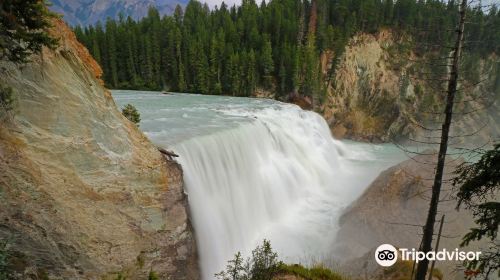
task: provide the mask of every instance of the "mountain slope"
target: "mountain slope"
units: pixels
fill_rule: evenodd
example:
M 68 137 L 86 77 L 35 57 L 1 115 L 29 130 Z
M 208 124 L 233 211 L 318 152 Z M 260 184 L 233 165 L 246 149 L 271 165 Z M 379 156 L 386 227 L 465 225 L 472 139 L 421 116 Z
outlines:
M 165 161 L 157 150 L 141 132 L 118 111 L 109 92 L 102 87 L 101 69 L 62 21 L 56 21 L 51 34 L 60 38 L 60 46 L 54 52 L 45 48 L 41 56 L 33 56 L 33 61 L 22 67 L 6 61 L 0 62 L 0 84 L 11 87 L 17 98 L 16 112 L 11 121 L 0 124 L 0 240 L 8 240 L 8 268 L 12 274 L 8 279 L 115 279 L 119 273 L 128 279 L 146 279 L 151 269 L 163 279 L 197 279 L 196 247 L 188 217 L 187 201 L 183 193 L 182 169 L 174 162 Z
M 99 21 L 105 22 L 108 17 L 116 19 L 121 12 L 125 17 L 130 16 L 135 19 L 141 18 L 147 15 L 149 7 L 153 6 L 157 8 L 161 15 L 172 14 L 177 4 L 183 6 L 188 2 L 185 0 L 50 0 L 51 4 L 50 9 L 58 13 L 63 14 L 64 20 L 72 26 L 79 25 L 85 26 L 94 24 Z

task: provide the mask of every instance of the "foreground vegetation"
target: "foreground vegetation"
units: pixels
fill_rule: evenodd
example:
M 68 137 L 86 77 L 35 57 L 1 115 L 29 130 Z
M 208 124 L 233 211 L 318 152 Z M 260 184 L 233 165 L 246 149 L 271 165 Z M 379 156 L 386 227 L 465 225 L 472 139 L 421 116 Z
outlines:
M 464 263 L 469 270 L 468 274 L 477 278 L 488 279 L 494 275 L 500 278 L 500 244 L 497 237 L 500 224 L 500 201 L 497 199 L 500 192 L 500 143 L 496 143 L 491 150 L 482 151 L 480 159 L 474 163 L 462 163 L 456 171 L 457 176 L 453 179 L 453 184 L 457 189 L 457 198 L 458 202 L 457 207 L 464 207 L 472 212 L 476 226 L 468 231 L 463 238 L 462 246 L 466 246 L 472 243 L 480 240 L 484 240 L 488 241 L 488 247 L 483 249 L 479 260 Z
M 261 280 L 280 279 L 280 276 L 294 275 L 302 278 L 306 280 L 340 280 L 347 279 L 328 269 L 321 266 L 316 266 L 312 268 L 307 268 L 299 264 L 289 265 L 285 264 L 278 259 L 278 254 L 274 252 L 271 246 L 270 241 L 264 240 L 262 245 L 257 246 L 253 251 L 250 258 L 244 260 L 240 252 L 236 253 L 234 259 L 229 261 L 225 270 L 215 274 L 216 278 L 223 280 Z
M 20 64 L 29 63 L 30 55 L 41 52 L 42 47 L 56 48 L 59 42 L 48 34 L 48 30 L 51 26 L 50 23 L 51 19 L 54 15 L 48 11 L 44 1 L 34 0 L 19 1 L 7 0 L 0 1 L 0 61 L 8 61 Z M 8 113 L 14 109 L 15 96 L 12 88 L 6 86 L 0 85 L 0 122 L 4 121 Z M 0 68 L 1 75 L 4 70 Z
M 0 3 L 0 61 L 4 59 L 18 63 L 24 63 L 29 61 L 30 55 L 40 52 L 43 46 L 54 48 L 57 46 L 57 40 L 51 37 L 47 32 L 51 25 L 50 22 L 53 14 L 49 12 L 44 1 L 34 0 L 17 1 L 13 0 L 2 0 Z
M 240 252 L 236 254 L 234 259 L 229 261 L 225 270 L 215 275 L 219 280 L 253 280 L 290 279 L 285 277 L 293 276 L 305 280 L 340 280 L 359 279 L 347 276 L 318 264 L 311 267 L 306 267 L 300 264 L 286 264 L 279 260 L 277 253 L 272 250 L 269 240 L 264 240 L 262 245 L 257 246 L 257 248 L 253 250 L 250 258 L 244 260 Z M 414 271 L 413 262 L 409 261 L 399 261 L 391 267 L 376 270 L 369 275 L 365 275 L 363 279 L 389 280 L 403 280 L 410 279 Z M 442 272 L 436 268 L 432 272 L 433 279 L 442 280 L 444 279 Z
M 292 275 L 300 277 L 306 280 L 346 280 L 349 278 L 344 277 L 339 274 L 332 271 L 331 270 L 320 265 L 315 266 L 311 268 L 304 267 L 303 265 L 297 264 L 289 265 L 285 264 L 281 264 L 278 271 L 278 276 L 279 274 L 288 275 Z
M 132 105 L 131 104 L 127 104 L 122 110 L 122 114 L 130 121 L 138 125 L 141 119 L 140 118 L 140 114 L 136 108 Z

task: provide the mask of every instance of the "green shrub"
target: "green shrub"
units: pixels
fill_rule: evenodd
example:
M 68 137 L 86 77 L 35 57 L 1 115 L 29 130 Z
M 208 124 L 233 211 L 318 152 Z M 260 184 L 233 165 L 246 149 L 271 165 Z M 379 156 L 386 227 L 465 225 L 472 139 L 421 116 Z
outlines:
M 249 266 L 248 268 L 249 260 L 245 263 L 242 257 L 240 252 L 236 252 L 234 260 L 229 260 L 225 271 L 222 271 L 216 274 L 215 275 L 216 278 L 223 280 L 237 280 L 250 279 L 248 278 L 249 270 Z
M 264 240 L 262 245 L 252 251 L 252 257 L 244 261 L 239 251 L 236 255 L 234 259 L 229 261 L 225 271 L 222 271 L 216 274 L 215 277 L 222 280 L 270 280 L 279 271 L 279 267 L 283 264 L 278 259 L 277 253 L 273 251 L 270 243 L 268 240 Z
M 137 124 L 140 122 L 140 115 L 136 108 L 132 105 L 131 104 L 127 104 L 122 110 L 122 114 L 129 120 L 134 123 Z
M 13 110 L 14 100 L 14 96 L 12 88 L 0 86 L 0 109 L 1 109 L 5 112 Z
M 119 274 L 118 272 L 117 278 L 116 276 L 115 280 L 126 280 L 127 279 L 121 272 Z
M 278 259 L 277 253 L 273 251 L 270 243 L 268 240 L 264 240 L 262 246 L 258 246 L 252 253 L 251 273 L 252 279 L 259 280 L 264 280 L 269 279 L 277 272 L 278 268 L 281 263 Z
M 37 272 L 37 279 L 40 280 L 50 280 L 48 273 L 45 269 L 38 269 Z
M 157 274 L 153 271 L 151 270 L 148 276 L 148 280 L 158 280 L 160 279 Z
M 333 272 L 329 269 L 322 266 L 315 266 L 311 268 L 307 268 L 299 264 L 290 265 L 282 264 L 279 268 L 279 272 L 285 274 L 292 274 L 298 276 L 307 280 L 342 280 L 347 279 L 338 274 Z
M 270 243 L 268 240 L 264 240 L 262 245 L 253 250 L 251 258 L 244 260 L 240 252 L 236 254 L 234 259 L 229 261 L 225 271 L 215 274 L 216 278 L 222 280 L 270 280 L 279 275 L 294 275 L 302 278 L 306 280 L 345 280 L 348 279 L 322 266 L 318 265 L 311 268 L 307 268 L 299 264 L 287 265 L 280 261 L 279 261 L 277 253 L 273 251 Z
M 7 280 L 8 278 L 7 266 L 8 264 L 8 242 L 3 240 L 0 240 L 0 280 Z
M 398 280 L 403 280 L 410 279 L 412 275 L 413 269 L 414 271 L 413 262 L 409 261 L 397 261 L 394 265 L 388 268 L 384 269 L 384 273 L 383 273 L 372 279 L 379 280 L 391 279 Z M 434 268 L 432 275 L 433 275 L 433 279 L 443 280 L 443 274 L 438 268 Z

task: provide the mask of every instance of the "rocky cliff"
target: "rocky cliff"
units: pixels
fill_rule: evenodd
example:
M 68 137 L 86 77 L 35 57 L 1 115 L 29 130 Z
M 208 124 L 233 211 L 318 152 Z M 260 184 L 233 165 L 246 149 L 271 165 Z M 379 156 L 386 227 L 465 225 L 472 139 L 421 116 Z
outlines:
M 0 125 L 0 239 L 8 241 L 8 267 L 13 279 L 71 279 L 116 279 L 118 275 L 134 279 L 146 279 L 151 270 L 164 279 L 198 279 L 196 247 L 188 216 L 187 203 L 183 191 L 182 169 L 174 162 L 166 161 L 144 135 L 118 111 L 109 92 L 104 89 L 100 80 L 101 70 L 83 46 L 78 43 L 70 29 L 58 20 L 52 30 L 53 35 L 60 38 L 60 45 L 55 51 L 44 49 L 41 55 L 33 57 L 32 62 L 22 67 L 1 61 L 0 83 L 13 88 L 16 98 L 16 110 L 12 117 Z
M 422 226 L 425 222 L 428 209 L 435 163 L 434 156 L 420 155 L 388 169 L 381 173 L 367 189 L 362 196 L 349 207 L 340 218 L 340 229 L 337 236 L 334 250 L 337 256 L 342 256 L 344 270 L 348 273 L 359 275 L 373 275 L 380 269 L 373 257 L 374 249 L 382 244 L 388 243 L 398 248 L 419 248 L 422 231 Z M 443 228 L 443 237 L 440 242 L 440 249 L 445 248 L 452 250 L 459 247 L 462 236 L 474 225 L 471 214 L 464 210 L 456 211 L 456 200 L 452 199 L 451 187 L 446 183 L 443 188 L 436 221 L 441 220 L 441 215 L 445 213 L 445 222 Z M 459 271 L 455 270 L 456 262 L 440 262 L 436 264 L 445 274 L 445 279 L 462 279 L 463 274 Z M 449 158 L 446 174 L 450 174 L 460 159 Z M 438 221 L 435 227 L 436 234 L 439 227 Z
M 387 141 L 393 137 L 418 138 L 429 136 L 421 127 L 440 127 L 440 120 L 445 93 L 436 85 L 439 75 L 426 75 L 422 74 L 444 69 L 431 69 L 430 58 L 418 54 L 415 45 L 411 38 L 395 34 L 389 30 L 383 30 L 375 34 L 358 34 L 349 41 L 344 52 L 337 60 L 336 65 L 322 63 L 323 73 L 334 73 L 331 79 L 326 79 L 327 97 L 320 110 L 331 125 L 333 134 L 337 137 L 366 141 Z M 497 56 L 493 55 L 486 60 L 464 54 L 460 88 L 467 90 L 467 97 L 462 89 L 458 94 L 452 131 L 455 135 L 467 133 L 483 128 L 477 135 L 484 139 L 500 136 L 500 125 L 498 125 L 500 102 L 500 69 Z M 482 81 L 478 86 L 472 81 Z

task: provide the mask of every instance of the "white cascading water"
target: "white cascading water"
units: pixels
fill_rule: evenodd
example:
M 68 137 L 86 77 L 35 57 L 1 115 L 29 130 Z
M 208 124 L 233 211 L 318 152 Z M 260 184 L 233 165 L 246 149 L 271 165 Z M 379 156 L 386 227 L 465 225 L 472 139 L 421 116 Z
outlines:
M 159 129 L 159 122 L 168 121 L 162 117 L 161 110 L 173 112 L 158 105 L 138 100 L 134 103 L 142 114 L 144 124 L 140 126 L 156 144 L 172 149 L 181 156 L 177 159 L 183 167 L 185 184 L 194 225 L 203 279 L 214 279 L 214 273 L 221 271 L 238 250 L 246 257 L 264 239 L 268 239 L 284 261 L 306 263 L 325 258 L 330 258 L 339 217 L 343 208 L 353 201 L 379 172 L 395 161 L 377 161 L 371 150 L 358 144 L 341 142 L 332 138 L 326 121 L 316 113 L 301 110 L 298 106 L 271 101 L 254 101 L 250 99 L 234 104 L 228 104 L 220 97 L 201 104 L 194 104 L 186 111 L 178 112 L 179 122 L 197 119 L 195 123 L 208 122 L 196 131 L 222 123 L 219 119 L 229 118 L 232 122 L 223 129 L 216 129 L 189 137 L 184 136 L 169 143 L 164 128 Z M 194 108 L 218 113 L 204 119 L 198 112 L 191 117 Z M 118 103 L 124 104 L 133 99 L 129 92 L 126 96 L 114 93 Z M 184 127 L 179 130 L 189 131 L 190 127 Z

